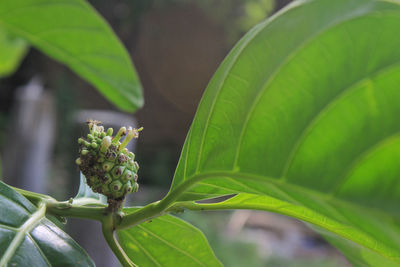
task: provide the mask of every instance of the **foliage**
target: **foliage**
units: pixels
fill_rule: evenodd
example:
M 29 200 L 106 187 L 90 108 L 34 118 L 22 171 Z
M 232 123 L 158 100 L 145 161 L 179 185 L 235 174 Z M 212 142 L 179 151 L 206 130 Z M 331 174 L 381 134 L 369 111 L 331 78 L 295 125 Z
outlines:
M 123 110 L 132 112 L 143 105 L 143 98 L 138 78 L 127 52 L 109 26 L 85 0 L 78 0 L 65 1 L 59 0 L 27 0 L 21 1 L 5 0 L 0 2 L 0 31 L 6 31 L 24 39 L 32 45 L 54 59 L 66 65 L 83 78 L 92 84 L 110 101 Z M 15 53 L 15 57 L 19 57 L 20 53 Z M 5 42 L 1 42 L 3 48 Z
M 168 214 L 185 210 L 257 209 L 277 212 L 306 221 L 343 252 L 355 266 L 396 266 L 400 265 L 399 182 L 400 169 L 398 163 L 400 152 L 399 126 L 397 116 L 400 112 L 400 92 L 397 87 L 400 81 L 400 36 L 400 2 L 387 0 L 307 0 L 295 2 L 271 18 L 253 28 L 236 45 L 221 65 L 210 82 L 202 99 L 183 148 L 170 191 L 165 197 L 144 207 L 124 208 L 118 212 L 110 211 L 98 197 L 85 196 L 83 202 L 77 199 L 61 203 L 49 197 L 16 189 L 38 207 L 42 219 L 45 211 L 52 216 L 89 218 L 102 222 L 105 239 L 124 266 L 143 265 L 174 266 L 179 263 L 189 266 L 216 266 L 220 265 L 201 233 L 192 226 Z M 131 92 L 136 103 L 141 103 L 141 96 L 136 87 L 121 87 L 117 90 L 101 83 L 74 60 L 70 61 L 47 43 L 64 43 L 67 49 L 74 49 L 74 37 L 67 42 L 65 30 L 55 36 L 46 34 L 36 37 L 37 27 L 46 27 L 52 16 L 47 14 L 46 7 L 57 14 L 59 5 L 77 17 L 81 7 L 94 17 L 90 20 L 75 20 L 74 28 L 87 22 L 104 24 L 83 1 L 72 1 L 69 6 L 63 2 L 47 0 L 44 5 L 17 9 L 15 2 L 0 3 L 0 25 L 12 29 L 45 52 L 68 65 L 96 85 L 116 104 L 126 92 Z M 87 61 L 107 73 L 118 76 L 121 69 L 104 61 Z M 24 12 L 27 18 L 35 12 L 42 12 L 44 20 L 17 19 L 4 13 Z M 223 202 L 202 204 L 195 201 L 227 195 L 235 195 Z M 10 194 L 27 204 L 24 198 L 2 183 L 2 195 Z M 37 212 L 30 208 L 21 222 L 35 220 Z M 131 103 L 132 97 L 119 105 L 127 109 L 140 106 Z M 134 72 L 132 67 L 124 72 L 132 81 L 137 82 Z M 121 46 L 112 34 L 115 49 L 125 55 Z M 6 234 L 0 234 L 2 248 L 8 243 Z M 18 208 L 2 218 L 17 216 Z M 88 40 L 99 37 L 86 32 Z M 30 233 L 31 227 L 23 227 L 24 234 Z M 24 244 L 20 237 L 14 246 Z M 22 223 L 1 228 L 17 227 Z
M 1 251 L 2 256 L 0 262 L 0 266 L 24 266 L 30 262 L 37 266 L 74 266 L 78 265 L 89 266 L 94 266 L 93 262 L 81 247 L 77 244 L 66 234 L 45 217 L 46 207 L 43 202 L 37 208 L 25 198 L 3 183 L 0 183 L 0 194 L 1 216 L 0 223 Z
M 6 76 L 12 73 L 16 70 L 28 49 L 27 43 L 21 38 L 13 36 L 3 28 L 0 28 L 0 42 L 1 46 L 0 55 L 0 77 Z
M 202 233 L 198 229 L 182 220 L 170 215 L 166 215 L 161 217 L 153 219 L 131 228 L 117 232 L 120 238 L 121 245 L 126 251 L 131 259 L 140 266 L 174 266 L 178 261 L 181 266 L 222 266 L 209 247 L 207 241 Z M 129 214 L 138 209 L 132 208 L 127 208 L 123 211 Z

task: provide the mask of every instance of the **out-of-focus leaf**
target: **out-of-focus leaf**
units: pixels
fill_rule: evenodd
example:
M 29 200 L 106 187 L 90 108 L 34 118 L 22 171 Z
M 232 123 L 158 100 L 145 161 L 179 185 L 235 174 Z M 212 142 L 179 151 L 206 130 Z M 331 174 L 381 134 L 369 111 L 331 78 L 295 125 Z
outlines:
M 28 50 L 28 46 L 27 42 L 23 39 L 12 35 L 8 33 L 5 29 L 0 27 L 0 78 L 12 74 L 17 68 L 24 57 Z
M 399 264 L 388 259 L 372 250 L 366 248 L 360 245 L 349 240 L 333 234 L 326 231 L 320 228 L 312 227 L 315 230 L 324 236 L 324 238 L 341 251 L 343 255 L 345 255 L 349 261 L 354 266 L 381 266 L 394 267 L 399 266 Z
M 26 40 L 35 47 L 56 60 L 66 65 L 83 78 L 95 86 L 104 96 L 118 107 L 123 110 L 132 112 L 143 105 L 143 98 L 140 83 L 128 53 L 110 27 L 94 9 L 85 0 L 71 0 L 67 1 L 61 0 L 2 0 L 0 4 L 0 27 Z
M 45 206 L 40 206 L 38 209 L 34 206 L 24 197 L 0 181 L 0 266 L 94 266 L 93 262 L 82 248 L 65 233 L 51 222 L 45 218 Z
M 118 231 L 118 235 L 121 245 L 129 256 L 131 260 L 140 266 L 161 266 L 165 267 L 186 266 L 221 266 L 221 264 L 214 254 L 202 232 L 190 224 L 180 219 L 170 215 L 166 215 L 125 230 Z M 130 213 L 136 209 L 124 209 L 124 212 Z

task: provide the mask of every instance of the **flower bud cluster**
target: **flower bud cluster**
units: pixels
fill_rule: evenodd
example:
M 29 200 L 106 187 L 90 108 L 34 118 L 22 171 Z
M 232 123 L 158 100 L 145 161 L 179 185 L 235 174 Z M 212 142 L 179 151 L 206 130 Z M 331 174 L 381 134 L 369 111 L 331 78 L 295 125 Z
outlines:
M 94 192 L 100 193 L 106 196 L 110 199 L 123 199 L 128 193 L 135 192 L 138 190 L 137 178 L 138 179 L 137 173 L 139 168 L 138 164 L 135 160 L 135 154 L 127 150 L 126 145 L 134 138 L 138 138 L 140 129 L 121 127 L 114 138 L 112 127 L 105 131 L 103 126 L 99 126 L 100 122 L 89 120 L 88 124 L 90 132 L 86 139 L 82 138 L 77 139 L 80 146 L 80 155 L 76 162 L 80 169 L 87 179 L 87 182 Z M 122 142 L 121 137 L 126 136 Z

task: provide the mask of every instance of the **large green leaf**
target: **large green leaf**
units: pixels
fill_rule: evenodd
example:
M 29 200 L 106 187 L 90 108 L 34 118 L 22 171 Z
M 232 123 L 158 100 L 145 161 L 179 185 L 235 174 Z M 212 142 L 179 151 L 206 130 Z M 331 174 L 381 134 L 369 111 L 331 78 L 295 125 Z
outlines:
M 166 215 L 141 224 L 129 229 L 118 231 L 118 235 L 121 245 L 129 256 L 131 260 L 140 266 L 161 266 L 165 267 L 172 266 L 221 266 L 221 264 L 214 254 L 202 232 L 193 226 L 180 219 L 170 215 Z M 123 210 L 128 213 L 136 209 L 131 208 Z
M 12 74 L 17 68 L 28 50 L 28 46 L 25 40 L 21 38 L 14 36 L 10 34 L 4 29 L 0 27 L 0 77 L 3 77 Z
M 130 59 L 129 55 L 109 26 L 85 0 L 21 0 L 17 1 L 11 0 L 1 0 L 0 5 L 0 27 L 4 28 L 18 36 L 22 37 L 46 54 L 68 66 L 82 77 L 91 83 L 108 99 L 120 108 L 126 111 L 133 111 L 143 105 L 143 98 L 138 78 Z
M 399 226 L 400 174 L 400 124 L 398 120 L 400 109 L 400 1 L 360 0 L 312 0 L 295 2 L 272 18 L 258 25 L 241 39 L 224 61 L 208 85 L 185 143 L 169 196 L 180 195 L 180 200 L 193 200 L 240 192 L 263 195 L 293 204 L 285 214 L 297 217 L 309 212 L 316 214 L 313 223 L 327 230 L 332 231 L 369 249 L 396 263 L 400 263 L 400 230 Z M 334 223 L 334 229 L 325 224 L 326 220 Z
M 94 266 L 93 262 L 81 247 L 65 233 L 51 222 L 45 218 L 45 206 L 41 206 L 37 208 L 21 195 L 0 181 L 0 262 L 0 266 Z
M 347 206 L 345 209 L 329 207 L 331 216 L 324 215 L 315 210 L 306 207 L 301 203 L 290 197 L 288 193 L 281 191 L 280 199 L 267 196 L 262 196 L 254 194 L 240 194 L 222 202 L 209 204 L 194 204 L 193 208 L 198 210 L 248 209 L 262 210 L 280 213 L 286 215 L 299 219 L 308 223 L 342 251 L 355 266 L 375 266 L 378 261 L 384 266 L 399 266 L 397 264 L 383 256 L 375 250 L 396 254 L 396 242 L 392 242 L 391 239 L 399 239 L 400 235 L 397 223 L 392 220 L 388 215 L 381 212 L 362 210 L 358 207 Z M 380 219 L 378 222 L 370 221 L 371 214 Z M 374 250 L 366 247 L 376 247 Z M 358 243 L 364 244 L 364 246 L 358 245 Z

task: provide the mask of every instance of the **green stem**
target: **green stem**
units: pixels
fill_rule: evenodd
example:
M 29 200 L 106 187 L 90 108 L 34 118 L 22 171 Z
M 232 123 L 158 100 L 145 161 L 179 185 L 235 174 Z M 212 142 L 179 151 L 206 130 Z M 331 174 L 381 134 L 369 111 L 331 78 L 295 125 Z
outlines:
M 129 228 L 148 220 L 165 214 L 168 209 L 183 193 L 200 180 L 210 177 L 215 174 L 205 174 L 196 176 L 186 181 L 180 185 L 174 190 L 169 192 L 162 200 L 150 204 L 135 212 L 123 217 L 120 223 L 115 227 L 118 229 L 122 229 Z
M 121 222 L 116 225 L 116 229 L 120 230 L 122 229 L 129 228 L 151 219 L 162 215 L 165 214 L 164 209 L 158 204 L 161 202 L 156 202 L 148 205 L 142 208 L 135 212 L 125 216 L 123 216 Z
M 55 215 L 65 217 L 71 217 L 89 219 L 100 221 L 103 221 L 107 211 L 105 207 L 91 207 L 79 206 L 71 204 L 67 202 L 47 202 L 47 213 L 51 215 Z
M 102 231 L 105 238 L 109 246 L 116 256 L 122 265 L 122 266 L 127 267 L 137 267 L 130 259 L 126 254 L 122 247 L 120 245 L 117 239 L 115 232 L 115 228 L 114 224 L 115 218 L 115 214 L 111 212 L 103 222 L 102 225 Z

